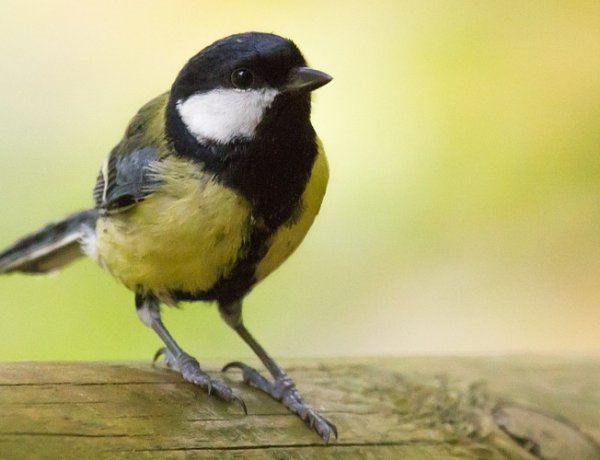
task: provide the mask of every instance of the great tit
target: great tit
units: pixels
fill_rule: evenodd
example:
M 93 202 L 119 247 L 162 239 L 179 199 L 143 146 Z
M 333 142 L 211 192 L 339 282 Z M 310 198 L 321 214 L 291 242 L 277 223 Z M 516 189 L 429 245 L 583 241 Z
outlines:
M 102 165 L 93 190 L 94 207 L 69 216 L 21 239 L 0 253 L 0 272 L 46 273 L 57 270 L 82 255 L 88 255 L 134 293 L 138 317 L 158 334 L 165 346 L 160 351 L 169 367 L 180 372 L 183 378 L 225 401 L 238 402 L 246 413 L 244 401 L 221 380 L 208 376 L 194 359 L 179 346 L 161 321 L 159 304 L 174 305 L 181 301 L 216 301 L 223 320 L 238 333 L 260 359 L 272 377 L 270 381 L 249 365 L 233 361 L 222 369 L 240 368 L 244 381 L 275 398 L 317 432 L 326 444 L 337 431 L 335 425 L 317 412 L 304 400 L 291 379 L 246 329 L 242 320 L 242 301 L 252 288 L 285 261 L 301 242 L 319 211 L 328 180 L 328 167 L 324 151 L 310 121 L 311 92 L 331 81 L 331 76 L 309 67 L 294 42 L 273 34 L 252 32 L 233 35 L 214 42 L 190 59 L 177 76 L 169 92 L 160 95 L 142 107 L 129 124 L 121 141 L 114 147 Z

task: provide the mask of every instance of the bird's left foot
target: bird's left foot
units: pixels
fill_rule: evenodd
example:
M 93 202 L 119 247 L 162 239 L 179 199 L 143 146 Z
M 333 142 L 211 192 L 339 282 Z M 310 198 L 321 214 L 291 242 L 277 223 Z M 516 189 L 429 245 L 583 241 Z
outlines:
M 233 368 L 241 369 L 244 383 L 251 385 L 264 392 L 276 400 L 280 402 L 292 412 L 298 415 L 305 423 L 310 428 L 317 432 L 321 437 L 325 445 L 329 443 L 332 433 L 337 440 L 338 434 L 336 426 L 330 421 L 316 411 L 305 401 L 296 388 L 295 383 L 284 373 L 272 382 L 268 380 L 255 369 L 241 362 L 232 362 L 223 367 L 223 372 Z

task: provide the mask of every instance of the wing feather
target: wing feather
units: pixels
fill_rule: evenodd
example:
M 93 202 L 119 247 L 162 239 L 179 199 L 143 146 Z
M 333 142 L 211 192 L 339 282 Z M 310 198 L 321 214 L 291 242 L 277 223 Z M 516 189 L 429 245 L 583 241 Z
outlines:
M 122 140 L 110 153 L 104 162 L 98 174 L 93 192 L 93 196 L 96 208 L 105 214 L 125 211 L 143 200 L 160 186 L 159 182 L 150 171 L 152 164 L 164 158 L 167 145 L 161 132 L 153 132 L 161 127 L 167 95 L 165 94 L 155 99 L 143 107 L 131 121 Z

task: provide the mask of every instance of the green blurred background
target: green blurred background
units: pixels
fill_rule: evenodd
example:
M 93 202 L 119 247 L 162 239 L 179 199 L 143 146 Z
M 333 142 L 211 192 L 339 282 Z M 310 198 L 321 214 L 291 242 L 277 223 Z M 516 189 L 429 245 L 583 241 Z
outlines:
M 327 148 L 332 172 L 329 190 L 319 218 L 300 250 L 246 299 L 245 315 L 248 326 L 275 356 L 320 356 L 423 353 L 570 352 L 598 353 L 600 341 L 600 2 L 476 1 L 219 2 L 181 1 L 1 1 L 0 10 L 0 246 L 68 212 L 89 206 L 97 168 L 139 106 L 168 87 L 186 60 L 214 39 L 244 30 L 272 31 L 293 38 L 314 66 L 335 76 L 335 81 L 315 94 L 313 121 Z M 52 277 L 0 277 L 0 351 L 2 360 L 93 359 L 149 359 L 160 343 L 139 321 L 134 311 L 132 295 L 87 259 Z M 214 306 L 185 304 L 182 310 L 166 310 L 164 319 L 184 348 L 201 358 L 251 357 L 251 351 L 220 321 Z

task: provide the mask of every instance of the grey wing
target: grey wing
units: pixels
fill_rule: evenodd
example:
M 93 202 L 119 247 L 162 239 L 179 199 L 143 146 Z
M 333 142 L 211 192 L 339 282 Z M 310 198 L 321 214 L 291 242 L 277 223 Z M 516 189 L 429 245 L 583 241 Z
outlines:
M 157 148 L 153 146 L 142 147 L 123 154 L 120 150 L 119 144 L 110 154 L 99 172 L 93 192 L 93 196 L 96 208 L 105 214 L 125 211 L 141 201 L 158 188 L 160 184 L 150 172 L 149 166 L 152 162 L 157 161 Z

